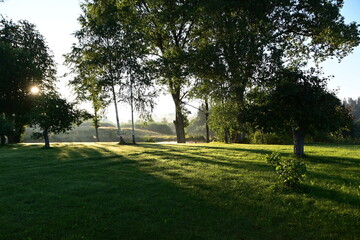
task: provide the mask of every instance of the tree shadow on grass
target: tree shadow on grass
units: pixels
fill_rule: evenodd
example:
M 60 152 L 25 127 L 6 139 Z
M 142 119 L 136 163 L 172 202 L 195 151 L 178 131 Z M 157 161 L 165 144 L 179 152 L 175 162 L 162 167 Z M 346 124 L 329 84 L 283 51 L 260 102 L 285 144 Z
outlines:
M 259 149 L 255 149 L 241 148 L 241 144 L 238 144 L 239 147 L 228 147 L 232 145 L 226 145 L 226 147 L 212 146 L 208 146 L 202 145 L 198 146 L 194 145 L 186 145 L 186 147 L 187 149 L 202 150 L 206 149 L 211 150 L 221 150 L 245 152 L 247 152 L 259 154 L 268 154 L 274 152 L 270 150 Z M 176 144 L 169 145 L 165 144 L 148 144 L 141 143 L 141 147 L 151 148 L 154 149 L 159 148 L 159 145 L 160 145 L 162 149 L 169 149 L 176 150 Z
M 245 203 L 236 211 L 206 201 L 164 179 L 153 176 L 151 171 L 143 172 L 140 163 L 120 155 L 115 156 L 90 157 L 79 160 L 58 161 L 58 165 L 49 167 L 48 171 L 43 171 L 37 177 L 43 183 L 38 186 L 33 186 L 38 182 L 30 181 L 31 175 L 21 179 L 23 187 L 17 195 L 18 202 L 10 206 L 11 202 L 2 202 L 6 210 L 1 221 L 0 232 L 5 239 L 111 239 L 240 239 L 244 238 L 263 239 L 265 232 L 259 231 L 261 227 L 256 215 L 250 214 L 249 209 L 255 210 L 255 206 L 250 202 Z M 55 167 L 61 171 L 53 172 L 51 167 Z M 87 154 L 96 152 L 84 150 Z
M 312 163 L 326 164 L 339 165 L 343 167 L 346 166 L 353 166 L 360 167 L 360 158 L 341 157 L 327 156 L 316 156 L 308 155 L 303 159 L 307 160 Z
M 312 179 L 318 179 L 322 181 L 327 181 L 334 182 L 339 185 L 347 185 L 360 186 L 360 178 L 357 179 L 352 178 L 348 178 L 340 176 L 333 174 L 327 174 L 320 172 L 314 172 L 312 171 L 308 173 L 309 178 Z M 358 176 L 360 177 L 360 175 L 356 175 Z
M 164 157 L 165 159 L 183 161 L 197 162 L 206 164 L 215 165 L 222 167 L 226 167 L 236 169 L 246 169 L 252 171 L 273 171 L 273 169 L 268 165 L 264 163 L 260 163 L 255 161 L 243 161 L 234 159 L 230 156 L 217 157 L 217 159 L 211 158 L 211 155 L 202 154 L 202 157 L 197 154 L 188 153 L 182 154 L 171 151 L 163 152 L 165 151 L 159 151 L 153 150 L 146 153 L 159 157 Z
M 324 199 L 336 202 L 340 204 L 345 204 L 350 205 L 354 208 L 356 208 L 360 210 L 360 201 L 359 197 L 354 195 L 343 193 L 337 190 L 327 189 L 324 188 L 319 186 L 311 185 L 307 185 L 305 186 L 304 187 L 304 191 L 305 193 L 313 198 L 318 199 Z
M 2 182 L 10 186 L 8 190 L 1 189 L 1 204 L 0 233 L 4 239 L 134 239 L 227 239 L 327 239 L 323 229 L 317 229 L 316 223 L 332 226 L 346 221 L 346 216 L 339 215 L 335 212 L 327 215 L 329 219 L 309 218 L 299 213 L 298 208 L 282 204 L 279 196 L 272 198 L 262 193 L 255 183 L 251 184 L 241 183 L 236 191 L 230 193 L 220 185 L 207 185 L 196 179 L 188 179 L 184 186 L 179 180 L 183 175 L 182 171 L 159 176 L 162 170 L 157 167 L 155 158 L 171 153 L 171 149 L 165 153 L 149 150 L 146 157 L 142 157 L 142 153 L 123 155 L 114 153 L 100 146 L 89 148 L 71 148 L 54 150 L 50 160 L 54 165 L 44 166 L 42 161 L 34 161 L 33 165 L 41 167 L 43 171 L 24 169 L 16 169 L 20 174 L 16 181 Z M 214 163 L 209 159 L 191 154 L 183 161 L 198 161 L 198 157 L 204 163 L 232 168 L 236 170 L 242 167 L 235 164 L 222 165 L 218 161 Z M 182 159 L 184 155 L 176 153 L 169 158 Z M 69 151 L 68 158 L 63 162 L 63 151 Z M 323 192 L 318 197 L 327 197 L 329 193 Z M 325 213 L 312 208 L 320 214 Z M 345 233 L 344 238 L 351 235 Z

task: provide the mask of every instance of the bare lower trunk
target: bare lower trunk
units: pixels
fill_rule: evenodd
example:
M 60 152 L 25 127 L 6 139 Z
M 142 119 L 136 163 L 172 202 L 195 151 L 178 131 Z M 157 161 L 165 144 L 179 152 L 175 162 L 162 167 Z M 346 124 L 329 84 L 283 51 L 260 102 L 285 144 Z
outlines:
M 122 134 L 120 124 L 119 117 L 117 105 L 117 101 L 116 96 L 114 84 L 112 86 L 113 99 L 115 108 L 116 118 L 118 132 L 119 138 L 119 143 L 121 144 L 125 144 L 125 142 L 122 136 Z
M 298 130 L 293 129 L 293 133 L 294 147 L 294 154 L 299 157 L 302 157 L 304 153 L 304 131 L 301 129 L 296 129 Z
M 12 134 L 8 136 L 8 142 L 9 144 L 13 144 L 20 143 L 21 141 L 21 134 Z
M 206 142 L 209 143 L 210 141 L 210 137 L 209 122 L 208 124 L 209 120 L 209 108 L 208 99 L 205 99 L 205 118 L 206 134 Z
M 1 145 L 5 145 L 6 144 L 6 140 L 5 135 L 1 134 L 3 135 L 0 135 L 0 143 Z
M 99 117 L 96 110 L 94 112 L 95 116 L 94 117 L 94 122 L 95 132 L 96 142 L 100 142 L 99 133 Z
M 228 128 L 224 128 L 224 142 L 226 143 L 230 143 L 230 133 Z
M 46 130 L 44 130 L 43 133 L 44 140 L 45 142 L 45 146 L 43 147 L 47 148 L 50 148 L 50 144 L 48 131 Z
M 96 139 L 96 142 L 100 142 L 99 133 L 99 127 L 96 123 L 95 127 L 95 131 L 96 137 L 95 135 Z
M 184 117 L 181 111 L 181 107 L 180 104 L 175 102 L 176 110 L 176 118 L 174 122 L 175 127 L 176 131 L 177 139 L 177 143 L 186 143 L 185 132 L 185 130 Z
M 133 98 L 133 87 L 132 78 L 130 81 L 130 92 L 131 96 L 130 97 L 131 113 L 132 129 L 132 143 L 135 144 L 136 144 L 135 135 L 134 117 L 134 113 Z M 129 76 L 131 79 L 131 73 L 130 71 L 130 76 Z

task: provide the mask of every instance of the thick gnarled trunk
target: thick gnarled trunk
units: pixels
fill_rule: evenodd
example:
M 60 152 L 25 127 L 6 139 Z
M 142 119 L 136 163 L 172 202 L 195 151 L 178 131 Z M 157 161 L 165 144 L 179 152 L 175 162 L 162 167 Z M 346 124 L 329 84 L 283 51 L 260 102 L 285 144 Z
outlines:
M 184 116 L 181 111 L 181 107 L 179 103 L 175 103 L 176 107 L 176 118 L 174 122 L 175 127 L 176 131 L 177 139 L 177 143 L 186 143 L 185 132 Z
M 186 143 L 185 132 L 185 117 L 182 111 L 182 100 L 180 96 L 181 94 L 181 89 L 180 85 L 176 84 L 175 83 L 175 82 L 170 81 L 171 85 L 170 83 L 169 89 L 171 90 L 171 94 L 175 105 L 175 119 L 173 123 L 174 123 L 177 137 L 177 143 Z
M 293 129 L 293 133 L 294 149 L 294 154 L 299 157 L 302 157 L 304 154 L 304 139 L 305 137 L 303 129 L 299 128 L 300 129 Z

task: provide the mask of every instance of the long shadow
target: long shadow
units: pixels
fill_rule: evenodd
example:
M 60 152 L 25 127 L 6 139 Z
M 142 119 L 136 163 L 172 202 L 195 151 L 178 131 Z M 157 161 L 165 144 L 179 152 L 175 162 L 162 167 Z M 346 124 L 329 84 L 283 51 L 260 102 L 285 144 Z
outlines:
M 353 166 L 360 167 L 360 158 L 339 157 L 329 156 L 318 156 L 308 155 L 303 159 L 305 159 L 312 163 L 329 164 L 336 165 L 349 166 Z
M 151 172 L 146 172 L 142 170 L 141 160 L 135 161 L 120 155 L 108 156 L 102 156 L 102 150 L 97 151 L 85 149 L 78 155 L 95 154 L 99 156 L 63 161 L 61 155 L 56 159 L 59 172 L 53 173 L 49 167 L 48 172 L 43 172 L 38 180 L 44 183 L 39 187 L 31 187 L 35 181 L 29 173 L 28 179 L 22 179 L 23 188 L 17 199 L 27 199 L 12 206 L 2 205 L 8 211 L 2 211 L 2 215 L 0 228 L 1 236 L 7 239 L 55 239 L 59 236 L 63 239 L 209 239 L 240 239 L 244 236 L 249 236 L 253 239 L 263 239 L 271 230 L 262 228 L 257 216 L 250 213 L 251 209 L 255 211 L 256 206 L 249 201 L 241 203 L 236 210 L 214 204 L 183 189 L 166 180 L 152 176 Z M 70 155 L 78 157 L 74 152 Z
M 160 157 L 164 157 L 169 158 L 172 160 L 176 159 L 180 161 L 185 161 L 189 160 L 191 161 L 198 162 L 225 167 L 229 167 L 237 169 L 245 169 L 253 171 L 273 171 L 273 170 L 269 165 L 251 161 L 241 161 L 235 160 L 228 156 L 229 157 L 225 157 L 217 158 L 220 160 L 211 159 L 194 154 L 188 153 L 184 154 L 180 154 L 173 152 L 167 151 L 165 156 L 164 151 L 158 151 L 154 150 L 156 151 L 151 151 L 147 153 L 150 154 Z
M 344 184 L 347 185 L 360 186 L 360 178 L 359 179 L 357 179 L 351 178 L 351 179 L 343 177 L 336 175 L 331 175 L 323 173 L 311 171 L 308 174 L 311 179 L 316 178 L 320 179 L 321 180 L 327 180 L 332 182 L 336 181 L 335 182 L 342 185 Z M 360 175 L 358 175 L 359 177 Z
M 239 147 L 237 148 L 231 147 L 225 146 L 227 147 L 211 146 L 205 146 L 203 145 L 199 146 L 191 145 L 187 145 L 185 146 L 189 149 L 199 150 L 200 149 L 219 150 L 227 150 L 244 152 L 248 152 L 260 154 L 268 154 L 274 152 L 270 150 L 256 149 L 248 149 Z M 175 150 L 176 149 L 176 145 L 156 144 L 143 144 L 143 143 L 140 145 L 139 146 L 148 148 L 157 149 L 160 145 L 162 149 L 171 149 Z
M 339 157 L 329 156 L 307 155 L 305 155 L 303 159 L 308 161 L 312 163 L 318 163 L 335 164 L 351 166 L 360 166 L 360 158 Z M 186 147 L 189 149 L 196 149 L 194 150 L 204 149 L 215 150 L 213 149 L 224 150 L 229 150 L 234 151 L 247 152 L 264 155 L 272 153 L 274 151 L 269 150 L 259 149 L 254 149 L 240 148 L 242 147 L 236 148 L 227 147 L 209 146 L 198 146 L 190 145 Z M 159 145 L 149 144 L 143 144 L 140 146 L 152 149 L 157 149 Z M 170 145 L 161 145 L 161 148 L 164 149 L 176 151 L 176 144 L 175 147 L 174 147 Z M 282 153 L 282 155 L 286 156 L 291 157 L 294 155 L 290 153 Z
M 183 159 L 228 167 L 238 169 L 245 168 L 254 171 L 273 171 L 273 169 L 267 165 L 255 162 L 245 161 L 247 162 L 237 161 L 231 161 L 231 157 L 228 156 L 221 159 L 224 161 L 202 157 L 188 153 L 186 155 L 175 153 L 174 149 L 170 146 L 165 146 L 166 150 L 166 154 L 171 156 L 175 159 Z M 317 186 L 306 186 L 305 193 L 314 198 L 331 200 L 341 204 L 348 204 L 354 207 L 360 208 L 360 199 L 356 196 L 350 194 L 342 193 L 339 191 L 327 189 Z M 326 156 L 307 156 L 303 159 L 311 163 L 308 164 L 317 163 L 336 165 L 343 167 L 352 166 L 358 167 L 360 164 L 360 160 L 357 158 L 340 157 Z M 349 184 L 355 186 L 360 186 L 360 181 L 358 180 L 345 178 L 343 177 L 316 172 L 309 172 L 309 177 L 314 180 L 317 178 L 321 181 L 327 180 L 336 182 L 342 184 Z M 260 150 L 244 149 L 237 148 L 232 150 L 252 152 L 260 154 L 267 153 L 271 151 Z M 164 152 L 155 150 L 156 148 L 152 145 L 146 145 L 146 148 L 154 149 L 154 151 L 150 151 L 147 153 L 159 156 L 163 156 Z M 189 146 L 188 149 L 222 149 L 226 150 L 232 148 L 193 146 Z
M 20 172 L 27 171 L 27 175 L 14 181 L 2 182 L 10 187 L 6 189 L 0 189 L 1 212 L 0 225 L 1 237 L 5 239 L 152 239 L 207 239 L 211 240 L 254 239 L 327 239 L 322 230 L 317 228 L 316 224 L 333 226 L 347 221 L 347 217 L 335 212 L 325 213 L 321 210 L 311 209 L 319 214 L 324 214 L 328 219 L 309 218 L 294 210 L 295 208 L 281 203 L 278 196 L 273 199 L 258 192 L 248 191 L 252 186 L 241 186 L 238 192 L 231 194 L 216 186 L 207 186 L 207 192 L 201 191 L 202 183 L 192 178 L 192 188 L 186 188 L 171 179 L 161 177 L 155 174 L 160 170 L 149 160 L 135 154 L 128 157 L 106 150 L 102 147 L 87 148 L 68 148 L 69 154 L 64 161 L 64 152 L 60 149 L 47 153 L 53 158 L 49 160 L 53 165 L 43 168 L 41 174 L 25 167 L 16 171 Z M 208 159 L 191 155 L 186 159 L 234 168 L 240 167 L 234 163 L 222 165 L 221 161 L 212 162 Z M 318 193 L 316 188 L 309 188 L 319 198 L 326 198 L 330 193 L 325 191 Z M 165 154 L 151 150 L 147 153 L 159 156 Z M 185 158 L 182 154 L 174 153 L 173 158 Z M 36 165 L 43 166 L 41 160 L 34 160 Z M 57 168 L 57 172 L 52 171 L 53 166 Z M 353 234 L 360 233 L 356 228 Z M 170 147 L 166 154 L 172 153 Z M 285 233 L 283 229 L 291 229 Z M 339 237 L 346 238 L 350 234 Z M 356 203 L 354 199 L 349 204 Z M 34 178 L 33 174 L 39 174 Z M 339 196 L 339 200 L 345 196 Z
M 350 205 L 354 208 L 360 209 L 360 200 L 358 196 L 356 196 L 339 192 L 339 191 L 328 189 L 323 188 L 319 186 L 306 185 L 305 188 L 305 192 L 310 196 L 314 198 L 320 199 L 324 199 L 334 201 L 340 204 L 346 204 Z

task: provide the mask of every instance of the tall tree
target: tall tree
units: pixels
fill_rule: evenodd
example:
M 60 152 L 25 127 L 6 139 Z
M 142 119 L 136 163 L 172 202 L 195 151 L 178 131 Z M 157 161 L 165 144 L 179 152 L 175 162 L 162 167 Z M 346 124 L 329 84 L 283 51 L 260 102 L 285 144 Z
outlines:
M 14 130 L 8 134 L 8 143 L 20 142 L 22 134 L 24 130 L 24 125 L 29 124 L 29 119 L 26 114 L 31 105 L 30 94 L 30 88 L 33 86 L 39 86 L 44 92 L 52 90 L 54 86 L 56 70 L 52 55 L 42 35 L 36 29 L 34 25 L 26 21 L 21 21 L 17 23 L 2 18 L 0 21 L 0 107 L 0 113 L 5 115 L 8 120 L 14 123 Z
M 69 83 L 75 91 L 78 100 L 83 101 L 88 101 L 91 103 L 93 110 L 93 123 L 95 130 L 96 141 L 100 142 L 99 134 L 99 130 L 101 119 L 104 115 L 105 108 L 108 104 L 109 98 L 107 92 L 102 91 L 102 88 L 98 81 L 96 71 L 92 69 L 86 68 L 76 68 L 77 73 L 73 80 L 72 79 Z
M 187 53 L 191 47 L 191 43 L 194 38 L 193 34 L 196 23 L 196 14 L 198 1 L 191 0 L 173 0 L 169 1 L 161 0 L 141 0 L 137 1 L 129 0 L 123 0 L 122 3 L 132 9 L 132 13 L 128 14 L 138 26 L 143 34 L 140 41 L 148 45 L 149 52 L 149 56 L 151 56 L 153 69 L 161 83 L 166 86 L 174 101 L 176 118 L 174 122 L 177 136 L 177 142 L 182 143 L 186 142 L 184 129 L 186 121 L 184 113 L 184 105 L 183 103 L 190 85 L 190 76 L 187 65 Z
M 240 1 L 224 1 L 209 0 L 202 1 L 201 24 L 199 28 L 199 36 L 195 42 L 196 50 L 194 52 L 195 74 L 209 79 L 216 80 L 213 89 L 217 89 L 218 81 L 225 83 L 228 99 L 238 111 L 237 119 L 240 130 L 243 125 L 243 109 L 247 91 L 257 82 L 271 81 L 273 75 L 285 66 L 302 67 L 311 59 L 318 63 L 333 55 L 340 59 L 350 53 L 354 47 L 359 44 L 359 32 L 356 23 L 346 24 L 340 13 L 343 1 L 322 0 L 318 1 L 306 0 L 302 1 L 296 0 L 270 0 L 254 1 L 250 0 Z
M 124 12 L 130 11 L 127 7 L 114 0 L 90 0 L 84 2 L 82 6 L 83 14 L 79 19 L 82 27 L 75 35 L 79 42 L 73 46 L 72 53 L 68 54 L 67 58 L 68 62 L 74 64 L 74 68 L 83 69 L 91 66 L 98 69 L 97 73 L 98 85 L 102 87 L 102 91 L 111 91 L 117 119 L 117 124 L 120 137 L 120 142 L 124 142 L 121 133 L 117 104 L 120 99 L 124 99 L 125 96 L 130 99 L 130 95 L 127 95 L 124 89 L 129 89 L 130 85 L 136 90 L 144 92 L 146 89 L 151 87 L 152 83 L 144 72 L 141 65 L 143 53 L 146 49 L 142 43 L 137 41 L 142 34 L 139 30 L 132 25 L 128 17 L 124 16 Z M 153 102 L 152 98 L 146 98 L 146 102 L 139 94 L 137 98 L 133 98 L 136 106 L 143 110 L 149 105 L 148 111 L 152 109 Z M 126 80 L 129 73 L 133 74 L 131 82 Z M 119 11 L 120 7 L 124 11 Z
M 79 125 L 84 119 L 88 119 L 90 116 L 87 112 L 78 110 L 74 107 L 74 103 L 70 103 L 65 100 L 60 98 L 57 94 L 53 93 L 49 94 L 43 94 L 39 96 L 35 96 L 35 102 L 34 106 L 31 110 L 30 116 L 31 118 L 31 126 L 38 129 L 43 130 L 41 134 L 45 142 L 45 148 L 50 148 L 49 134 L 52 133 L 56 134 L 65 132 L 72 129 L 75 125 Z
M 9 136 L 12 132 L 14 127 L 12 122 L 7 119 L 5 115 L 6 114 L 1 114 L 0 117 L 0 145 L 5 145 L 6 143 L 6 136 Z
M 305 73 L 301 71 L 297 71 L 286 69 L 280 72 L 273 80 L 271 86 L 253 91 L 253 97 L 249 105 L 247 113 L 249 122 L 258 129 L 267 132 L 287 132 L 292 131 L 294 142 L 294 154 L 301 157 L 304 153 L 304 140 L 306 134 L 311 134 L 315 132 L 333 132 L 343 128 L 349 128 L 352 123 L 352 119 L 348 110 L 342 105 L 340 100 L 334 94 L 326 89 L 326 79 L 319 77 L 316 72 Z

